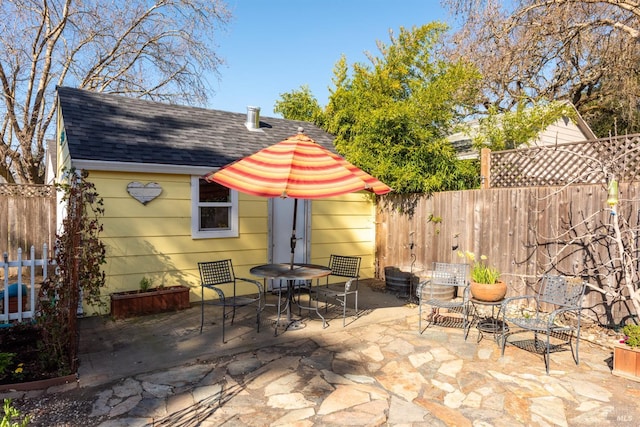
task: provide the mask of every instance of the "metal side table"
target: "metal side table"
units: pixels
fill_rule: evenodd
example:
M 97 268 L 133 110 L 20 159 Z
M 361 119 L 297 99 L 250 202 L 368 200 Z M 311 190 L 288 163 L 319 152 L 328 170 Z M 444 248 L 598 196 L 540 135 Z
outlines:
M 508 327 L 503 321 L 499 319 L 502 306 L 503 299 L 496 301 L 484 301 L 472 298 L 470 299 L 473 309 L 473 322 L 475 323 L 478 330 L 477 344 L 481 341 L 485 333 L 493 334 L 496 343 L 499 343 L 499 338 L 505 326 L 505 331 L 508 331 Z M 481 313 L 479 307 L 491 307 L 491 314 Z M 484 309 L 483 308 L 482 312 L 489 311 Z

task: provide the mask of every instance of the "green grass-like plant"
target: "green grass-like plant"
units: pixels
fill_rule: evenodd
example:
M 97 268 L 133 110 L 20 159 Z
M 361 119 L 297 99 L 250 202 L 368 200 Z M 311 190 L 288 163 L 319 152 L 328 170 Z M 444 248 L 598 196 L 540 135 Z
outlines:
M 153 280 L 145 276 L 140 280 L 139 285 L 140 289 L 142 292 L 146 292 L 150 290 L 153 285 Z
M 496 267 L 490 266 L 487 262 L 487 258 L 485 255 L 481 255 L 478 261 L 474 253 L 467 251 L 463 252 L 458 250 L 458 256 L 465 258 L 472 263 L 471 272 L 471 279 L 473 282 L 485 284 L 494 284 L 498 282 L 500 276 L 500 272 Z
M 0 420 L 0 427 L 24 427 L 29 426 L 30 418 L 27 414 L 21 421 L 20 419 L 21 415 L 20 411 L 13 407 L 11 403 L 11 399 L 4 399 L 2 418 Z

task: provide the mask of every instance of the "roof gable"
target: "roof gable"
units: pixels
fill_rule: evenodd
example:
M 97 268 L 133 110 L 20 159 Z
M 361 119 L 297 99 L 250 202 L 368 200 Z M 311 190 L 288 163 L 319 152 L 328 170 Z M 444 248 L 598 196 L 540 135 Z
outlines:
M 583 119 L 573 104 L 566 102 L 575 112 L 576 116 L 576 122 L 567 117 L 562 117 L 541 131 L 536 138 L 527 142 L 532 146 L 540 146 L 553 145 L 561 143 L 589 141 L 597 139 L 595 135 L 588 125 Z M 471 159 L 478 158 L 479 154 L 473 147 L 473 139 L 477 136 L 480 131 L 480 121 L 476 118 L 466 123 L 466 129 L 448 136 L 447 138 L 456 151 L 458 159 Z
M 311 123 L 277 118 L 260 117 L 260 131 L 250 130 L 244 125 L 248 118 L 246 114 L 168 104 L 66 87 L 57 87 L 59 113 L 62 117 L 72 161 L 86 161 L 184 166 L 217 168 L 285 139 L 297 133 L 299 127 L 304 128 L 304 132 L 318 143 L 335 152 L 332 136 Z

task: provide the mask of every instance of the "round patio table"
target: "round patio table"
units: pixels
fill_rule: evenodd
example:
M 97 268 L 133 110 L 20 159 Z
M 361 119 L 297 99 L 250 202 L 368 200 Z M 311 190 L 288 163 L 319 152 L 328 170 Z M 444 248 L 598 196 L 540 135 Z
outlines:
M 299 329 L 305 326 L 301 321 L 292 319 L 291 308 L 294 301 L 294 284 L 295 280 L 310 280 L 325 277 L 331 274 L 331 269 L 325 266 L 314 264 L 300 264 L 279 263 L 275 264 L 267 264 L 256 266 L 250 269 L 251 274 L 262 278 L 279 279 L 283 279 L 287 281 L 287 293 L 286 304 L 287 322 L 284 329 Z M 278 309 L 278 318 L 276 322 L 275 332 L 276 336 L 280 320 L 280 309 Z M 307 307 L 303 307 L 298 304 L 299 308 L 310 309 Z

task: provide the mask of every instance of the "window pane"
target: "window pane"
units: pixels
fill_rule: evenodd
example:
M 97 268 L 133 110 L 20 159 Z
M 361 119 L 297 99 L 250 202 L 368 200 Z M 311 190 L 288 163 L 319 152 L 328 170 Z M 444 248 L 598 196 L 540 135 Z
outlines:
M 211 202 L 226 203 L 230 202 L 230 191 L 228 188 L 221 185 L 217 183 L 212 183 L 208 182 L 203 179 L 200 179 L 199 184 L 199 202 Z
M 229 219 L 230 208 L 226 207 L 200 207 L 200 230 L 211 230 L 230 229 L 230 217 Z

